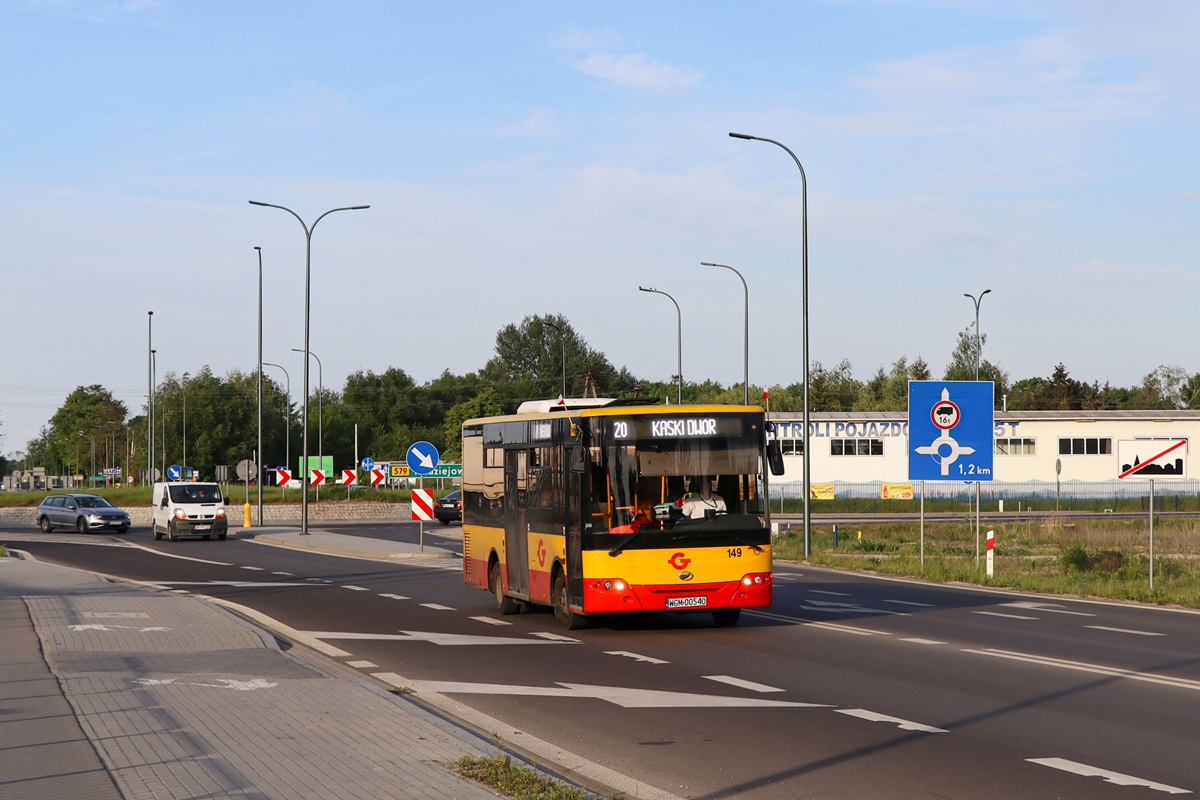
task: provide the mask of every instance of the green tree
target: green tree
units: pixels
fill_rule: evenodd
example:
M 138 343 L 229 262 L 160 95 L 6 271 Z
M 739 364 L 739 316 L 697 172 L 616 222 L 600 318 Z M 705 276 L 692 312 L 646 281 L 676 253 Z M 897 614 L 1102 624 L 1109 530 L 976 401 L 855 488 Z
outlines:
M 110 466 L 125 469 L 127 449 L 126 406 L 100 385 L 77 386 L 51 418 L 49 427 L 43 429 L 39 438 L 30 443 L 28 450 L 34 462 L 52 472 L 87 471 L 91 470 L 93 446 L 96 454 L 95 462 L 97 470 Z
M 987 335 L 983 335 L 977 340 L 972 325 L 958 333 L 958 340 L 944 374 L 943 380 L 952 381 L 993 381 L 995 388 L 995 402 L 999 404 L 1008 387 L 1008 374 L 998 366 L 985 359 L 978 359 L 979 367 L 977 373 L 976 366 L 977 360 L 981 352 L 980 348 L 987 343 Z
M 461 431 L 463 422 L 469 419 L 499 415 L 504 413 L 493 388 L 489 387 L 479 392 L 475 397 L 455 405 L 446 412 L 442 435 L 446 444 L 444 449 L 445 460 L 453 462 L 462 460 Z

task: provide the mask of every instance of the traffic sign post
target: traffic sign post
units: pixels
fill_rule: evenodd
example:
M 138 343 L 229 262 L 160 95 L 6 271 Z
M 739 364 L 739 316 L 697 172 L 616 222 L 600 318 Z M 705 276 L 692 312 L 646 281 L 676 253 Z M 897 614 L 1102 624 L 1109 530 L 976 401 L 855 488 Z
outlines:
M 909 480 L 951 480 L 974 481 L 976 488 L 976 566 L 980 561 L 980 482 L 994 480 L 994 383 L 989 381 L 910 381 L 908 401 L 909 451 Z
M 419 537 L 420 551 L 423 552 L 423 539 L 424 521 L 434 519 L 432 490 L 422 489 L 412 489 L 411 496 L 412 519 L 419 522 Z
M 1184 479 L 1186 475 L 1187 439 L 1145 439 L 1141 440 L 1119 440 L 1117 452 L 1118 458 L 1118 479 L 1127 480 L 1149 479 L 1149 589 L 1154 590 L 1154 480 L 1157 476 Z

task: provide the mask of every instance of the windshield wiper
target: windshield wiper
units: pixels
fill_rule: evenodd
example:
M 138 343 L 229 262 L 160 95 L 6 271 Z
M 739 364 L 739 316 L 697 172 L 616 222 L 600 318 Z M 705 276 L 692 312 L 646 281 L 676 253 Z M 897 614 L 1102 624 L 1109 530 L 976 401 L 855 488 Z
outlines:
M 635 539 L 642 535 L 646 531 L 652 528 L 650 526 L 644 526 L 633 533 L 627 538 L 609 550 L 609 555 L 613 557 L 617 556 L 624 549 Z

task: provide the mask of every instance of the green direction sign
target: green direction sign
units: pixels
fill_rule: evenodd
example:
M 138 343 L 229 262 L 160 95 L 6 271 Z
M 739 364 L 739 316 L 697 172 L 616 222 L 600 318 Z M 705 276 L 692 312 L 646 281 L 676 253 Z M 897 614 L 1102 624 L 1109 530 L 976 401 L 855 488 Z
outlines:
M 432 478 L 462 478 L 462 464 L 441 463 L 437 466 L 429 473 L 419 477 Z

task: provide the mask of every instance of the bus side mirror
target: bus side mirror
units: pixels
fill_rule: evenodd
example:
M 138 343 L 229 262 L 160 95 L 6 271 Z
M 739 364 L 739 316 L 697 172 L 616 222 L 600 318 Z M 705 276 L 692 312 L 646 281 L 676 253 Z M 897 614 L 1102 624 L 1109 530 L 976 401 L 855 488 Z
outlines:
M 588 461 L 586 452 L 582 446 L 571 447 L 569 458 L 569 467 L 572 472 L 581 473 L 586 471 Z
M 782 476 L 785 472 L 781 446 L 778 440 L 772 439 L 767 442 L 767 460 L 771 474 L 775 476 Z

